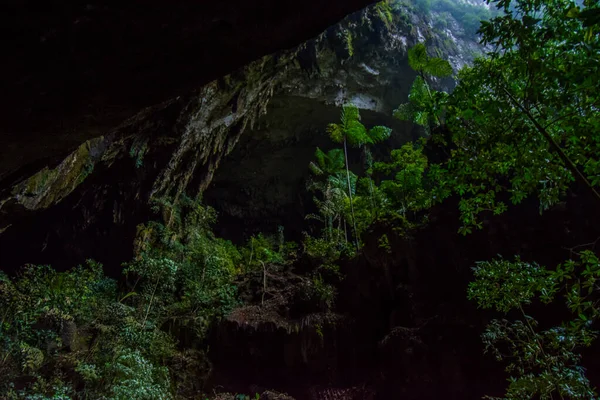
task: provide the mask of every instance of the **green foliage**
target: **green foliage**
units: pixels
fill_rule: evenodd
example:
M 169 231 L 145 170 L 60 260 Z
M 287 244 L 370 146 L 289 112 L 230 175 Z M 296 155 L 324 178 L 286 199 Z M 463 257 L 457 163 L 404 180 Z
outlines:
M 406 3 L 410 6 L 414 5 L 419 12 L 426 15 L 430 13 L 432 8 L 433 0 L 418 0 L 409 2 Z
M 452 194 L 458 194 L 462 225 L 459 232 L 465 234 L 482 227 L 481 214 L 499 215 L 508 209 L 508 202 L 518 204 L 531 195 L 538 196 L 541 213 L 556 204 L 576 179 L 581 187 L 600 200 L 596 187 L 600 184 L 600 123 L 598 109 L 600 102 L 600 42 L 597 33 L 595 2 L 585 3 L 584 18 L 572 2 L 562 0 L 514 1 L 492 0 L 503 14 L 481 24 L 482 42 L 493 49 L 485 59 L 476 60 L 473 66 L 459 72 L 459 84 L 451 95 L 431 91 L 426 78 L 427 55 L 424 46 L 414 47 L 409 55 L 409 64 L 420 73 L 411 91 L 408 103 L 399 107 L 395 115 L 445 134 L 433 134 L 429 140 L 443 150 L 447 157 L 440 165 L 428 165 L 425 176 L 431 177 L 431 198 L 440 201 Z M 522 319 L 512 322 L 507 319 L 493 321 L 483 336 L 487 349 L 500 360 L 506 360 L 512 377 L 506 395 L 506 399 L 537 398 L 594 398 L 595 394 L 579 363 L 581 348 L 589 346 L 597 334 L 590 328 L 599 315 L 595 302 L 598 267 L 597 256 L 590 252 L 582 252 L 580 261 L 568 261 L 551 271 L 534 263 L 500 260 L 478 263 L 468 295 L 482 307 L 520 314 Z M 531 302 L 557 303 L 560 292 L 574 317 L 561 325 L 545 330 L 526 311 Z M 405 179 L 416 184 L 399 187 L 419 197 L 418 167 L 414 176 L 407 169 Z M 381 182 L 380 191 L 398 190 L 393 182 Z
M 265 265 L 272 264 L 285 265 L 295 260 L 297 251 L 297 244 L 293 242 L 285 242 L 282 229 L 279 236 L 267 236 L 260 233 L 250 238 L 247 245 L 240 250 L 244 266 L 244 272 L 263 269 Z
M 345 42 L 347 53 L 348 51 L 348 56 L 351 57 L 354 55 L 354 46 L 353 42 L 354 40 L 352 32 L 350 29 L 345 29 L 343 32 L 343 38 Z
M 437 200 L 436 195 L 442 185 L 438 180 L 438 176 L 430 171 L 428 167 L 428 160 L 422 152 L 422 149 L 413 143 L 407 143 L 399 149 L 391 151 L 391 162 L 378 162 L 374 164 L 374 170 L 386 176 L 391 176 L 393 179 L 385 179 L 380 182 L 379 189 L 387 199 L 385 208 L 381 211 L 385 214 L 390 215 L 400 214 L 404 218 L 409 213 L 413 214 L 419 211 L 429 209 Z
M 135 291 L 140 295 L 131 298 L 131 303 L 145 309 L 144 321 L 150 320 L 159 326 L 168 321 L 176 328 L 191 330 L 201 337 L 212 319 L 221 317 L 227 313 L 237 304 L 236 295 L 236 288 L 233 284 L 233 279 L 240 270 L 242 255 L 231 242 L 215 237 L 210 228 L 216 217 L 215 211 L 191 199 L 182 197 L 176 205 L 166 200 L 159 200 L 155 203 L 154 210 L 161 215 L 165 223 L 153 222 L 138 227 L 137 252 L 136 259 L 129 263 L 124 272 L 136 281 Z
M 345 162 L 344 154 L 342 149 L 334 149 L 325 153 L 319 148 L 316 149 L 315 156 L 316 162 L 311 162 L 309 165 L 310 170 L 315 176 L 332 175 L 344 170 Z
M 461 24 L 464 29 L 467 36 L 474 36 L 477 32 L 480 26 L 480 22 L 489 20 L 497 13 L 493 9 L 482 6 L 475 5 L 464 2 L 457 2 L 449 0 L 437 0 L 433 3 L 432 10 L 438 12 L 448 12 L 455 20 Z
M 316 275 L 313 279 L 311 289 L 309 293 L 309 297 L 321 303 L 321 308 L 328 311 L 332 308 L 335 300 L 336 294 L 336 290 L 334 286 L 325 282 L 321 275 Z
M 394 117 L 404 121 L 409 121 L 421 126 L 428 132 L 434 126 L 441 125 L 446 102 L 448 95 L 444 92 L 432 91 L 427 81 L 427 76 L 442 77 L 451 75 L 453 71 L 449 63 L 445 60 L 434 57 L 429 57 L 424 43 L 418 43 L 408 51 L 409 66 L 420 74 L 416 78 L 409 93 L 408 102 L 400 105 L 394 112 Z
M 426 74 L 435 77 L 446 77 L 452 75 L 453 71 L 448 61 L 442 59 L 437 57 L 431 57 L 427 55 L 427 50 L 425 44 L 419 43 L 408 50 L 408 61 L 411 68 L 421 74 Z
M 479 263 L 475 269 L 475 281 L 469 285 L 469 298 L 477 301 L 480 307 L 493 308 L 505 314 L 514 309 L 519 312 L 522 319 L 511 322 L 506 319 L 492 321 L 482 337 L 487 348 L 499 361 L 508 360 L 507 371 L 512 374 L 505 399 L 530 398 L 551 398 L 554 392 L 565 398 L 595 398 L 595 393 L 581 366 L 579 349 L 590 346 L 598 333 L 590 328 L 600 315 L 600 310 L 593 300 L 597 294 L 596 283 L 600 277 L 600 262 L 595 254 L 589 251 L 580 253 L 580 261 L 569 260 L 551 271 L 536 264 L 522 262 L 518 258 L 513 263 L 502 259 Z M 537 321 L 524 310 L 536 298 L 546 304 L 552 302 L 559 293 L 563 293 L 574 318 L 569 322 L 546 330 L 541 330 Z
M 328 131 L 330 138 L 336 143 L 344 143 L 345 141 L 353 147 L 360 147 L 364 145 L 376 144 L 384 140 L 388 139 L 391 133 L 391 129 L 383 126 L 376 126 L 368 130 L 361 122 L 360 112 L 357 106 L 353 104 L 347 104 L 342 107 L 341 120 L 341 124 L 329 124 Z
M 151 222 L 139 226 L 135 257 L 124 270 L 129 282 L 124 293 L 117 290 L 117 282 L 104 276 L 100 265 L 92 261 L 66 272 L 58 272 L 47 266 L 28 266 L 14 279 L 0 273 L 0 346 L 0 372 L 7 378 L 5 382 L 21 381 L 27 376 L 25 385 L 17 388 L 10 384 L 0 385 L 0 397 L 48 399 L 85 398 L 146 399 L 169 399 L 174 397 L 173 389 L 188 374 L 198 374 L 195 370 L 174 372 L 171 368 L 180 357 L 176 337 L 199 344 L 211 322 L 221 317 L 238 304 L 234 279 L 240 270 L 243 256 L 231 243 L 215 237 L 210 228 L 216 217 L 215 211 L 183 196 L 177 203 L 162 199 L 153 205 L 162 222 Z M 291 247 L 281 241 L 277 250 L 285 254 Z
M 2 367 L 7 367 L 12 364 L 18 365 L 21 372 L 36 372 L 50 362 L 53 352 L 49 349 L 59 349 L 67 345 L 61 332 L 74 321 L 89 322 L 98 310 L 102 310 L 114 295 L 116 288 L 113 282 L 102 277 L 102 267 L 98 264 L 90 261 L 84 266 L 78 267 L 69 272 L 59 273 L 47 266 L 27 266 L 17 279 L 10 279 L 4 275 L 0 275 L 0 304 L 2 311 L 2 319 L 0 327 L 0 342 L 2 346 Z
M 391 253 L 391 248 L 387 234 L 385 234 L 381 236 L 378 241 L 378 247 L 385 251 L 387 253 Z
M 474 270 L 475 281 L 469 285 L 469 299 L 477 299 L 480 308 L 494 308 L 505 313 L 515 308 L 530 304 L 533 297 L 548 289 L 551 285 L 551 273 L 539 265 L 522 262 L 518 258 L 513 262 L 501 259 L 485 262 L 479 262 Z
M 148 144 L 146 140 L 142 142 L 134 142 L 131 146 L 129 152 L 130 157 L 135 160 L 135 167 L 140 168 L 143 164 L 143 159 L 145 155 L 148 150 Z
M 363 230 L 359 229 L 360 221 L 365 225 L 369 225 L 370 221 L 365 222 L 364 215 L 359 215 L 358 221 L 355 213 L 355 199 L 358 177 L 349 170 L 348 145 L 362 149 L 366 165 L 367 174 L 370 174 L 372 163 L 372 156 L 368 146 L 377 144 L 389 138 L 391 134 L 391 129 L 384 126 L 376 126 L 368 129 L 360 122 L 361 118 L 358 107 L 352 104 L 343 105 L 341 116 L 341 124 L 329 124 L 327 131 L 330 137 L 334 142 L 343 144 L 343 150 L 334 150 L 325 155 L 318 148 L 316 154 L 317 164 L 323 164 L 319 169 L 315 169 L 315 163 L 311 163 L 311 169 L 317 176 L 326 164 L 340 168 L 339 160 L 343 154 L 346 168 L 346 185 L 345 194 L 342 189 L 341 180 L 343 172 L 339 169 L 329 168 L 330 174 L 327 180 L 327 185 L 318 187 L 323 194 L 323 199 L 314 198 L 324 218 L 320 220 L 327 224 L 327 231 L 329 238 L 333 238 L 335 221 L 338 221 L 337 231 L 335 234 L 338 245 L 341 235 L 342 221 L 344 221 L 344 237 L 347 243 L 345 223 L 349 214 L 353 229 L 356 251 L 360 249 L 360 235 Z M 374 185 L 369 177 L 368 181 L 370 203 L 374 208 L 375 196 Z M 356 201 L 364 203 L 363 199 L 358 198 Z M 346 195 L 348 199 L 349 211 L 346 203 Z M 336 160 L 335 165 L 332 160 Z M 373 210 L 368 215 L 373 214 Z
M 393 8 L 392 10 L 391 0 L 385 0 L 378 2 L 375 6 L 375 10 L 380 19 L 384 22 L 388 29 L 390 29 L 393 23 L 394 19 Z
M 343 149 L 334 149 L 325 154 L 318 147 L 315 153 L 316 161 L 308 165 L 314 177 L 308 182 L 307 188 L 316 194 L 313 199 L 319 210 L 319 215 L 308 214 L 305 218 L 319 221 L 325 225 L 323 232 L 325 239 L 335 246 L 342 246 L 348 242 L 347 233 L 341 229 L 346 226 L 346 221 L 351 219 L 349 208 L 350 202 L 346 175 L 349 175 L 350 185 L 350 193 L 355 195 L 357 176 L 349 171 L 345 171 L 345 159 Z
M 127 400 L 131 399 L 144 400 L 149 399 L 164 400 L 171 399 L 169 378 L 167 369 L 163 367 L 156 367 L 143 357 L 139 351 L 134 351 L 126 349 L 117 354 L 115 361 L 109 366 L 114 382 L 112 386 L 112 394 L 114 399 L 119 400 Z
M 596 188 L 600 182 L 600 136 L 600 118 L 598 113 L 600 72 L 599 63 L 600 45 L 597 38 L 588 43 L 585 37 L 587 29 L 580 20 L 565 17 L 570 3 L 566 1 L 545 1 L 534 3 L 519 1 L 511 3 L 511 11 L 482 24 L 483 42 L 498 48 L 489 58 L 477 60 L 472 68 L 460 71 L 460 83 L 449 99 L 447 121 L 456 148 L 447 166 L 456 192 L 463 197 L 461 212 L 465 232 L 480 225 L 477 217 L 484 212 L 501 213 L 507 206 L 497 199 L 507 193 L 514 204 L 534 194 L 539 198 L 541 212 L 556 204 L 575 179 L 600 199 Z M 499 7 L 506 8 L 508 3 L 498 2 Z

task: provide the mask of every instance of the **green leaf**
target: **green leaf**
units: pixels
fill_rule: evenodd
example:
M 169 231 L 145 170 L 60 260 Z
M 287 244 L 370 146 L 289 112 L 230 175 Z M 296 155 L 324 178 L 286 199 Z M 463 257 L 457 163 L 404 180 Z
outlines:
M 374 144 L 377 143 L 381 142 L 388 139 L 391 135 L 392 129 L 384 126 L 376 126 L 372 128 L 371 128 L 368 133 L 368 137 L 370 138 L 370 143 Z
M 422 71 L 427 65 L 429 59 L 426 52 L 426 47 L 424 43 L 419 43 L 408 50 L 408 61 L 411 68 L 416 71 Z
M 333 123 L 328 125 L 327 131 L 332 141 L 333 141 L 337 143 L 343 143 L 344 139 L 345 136 L 341 126 Z
M 580 12 L 580 11 L 579 7 L 575 6 L 570 9 L 569 10 L 566 15 L 567 18 L 576 18 L 579 16 Z
M 405 103 L 401 105 L 393 112 L 393 116 L 398 119 L 402 121 L 411 121 L 412 123 L 413 117 L 413 108 L 411 104 L 409 103 Z
M 430 58 L 423 69 L 424 72 L 436 77 L 441 77 L 439 78 L 451 76 L 453 72 L 452 68 L 449 62 L 443 59 L 439 58 Z

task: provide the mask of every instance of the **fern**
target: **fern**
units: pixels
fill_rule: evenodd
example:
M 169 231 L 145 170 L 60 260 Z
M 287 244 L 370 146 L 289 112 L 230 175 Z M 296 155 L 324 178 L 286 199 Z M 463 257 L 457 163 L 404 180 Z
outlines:
M 440 58 L 427 56 L 426 46 L 422 43 L 418 43 L 408 51 L 408 60 L 410 67 L 419 73 L 411 88 L 408 98 L 408 103 L 402 104 L 394 111 L 394 117 L 404 121 L 409 121 L 421 126 L 429 133 L 432 124 L 442 125 L 441 110 L 443 110 L 447 98 L 447 94 L 443 92 L 436 92 L 431 90 L 426 80 L 426 75 L 437 77 L 446 77 L 452 75 L 453 71 L 451 66 L 447 61 Z
M 351 57 L 354 55 L 353 36 L 350 30 L 346 30 L 344 38 L 346 43 L 346 48 L 348 52 L 349 57 Z
M 393 20 L 393 11 L 389 0 L 385 0 L 380 2 L 375 5 L 375 9 L 379 17 L 384 23 L 389 30 L 392 26 Z
M 392 129 L 384 126 L 375 126 L 368 131 L 368 136 L 369 140 L 368 144 L 374 144 L 379 143 L 387 139 L 391 136 Z
M 341 126 L 333 123 L 328 125 L 327 131 L 332 141 L 337 142 L 335 143 L 340 143 L 344 141 L 344 134 Z

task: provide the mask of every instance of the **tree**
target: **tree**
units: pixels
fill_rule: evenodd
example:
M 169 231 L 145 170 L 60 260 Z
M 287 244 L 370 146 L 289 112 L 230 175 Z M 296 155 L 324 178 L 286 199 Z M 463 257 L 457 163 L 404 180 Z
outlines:
M 474 269 L 476 280 L 469 285 L 468 297 L 476 301 L 480 307 L 494 309 L 502 313 L 515 312 L 520 318 L 510 322 L 506 317 L 491 321 L 482 337 L 487 351 L 492 353 L 498 361 L 508 360 L 507 371 L 512 374 L 505 399 L 537 398 L 552 399 L 555 394 L 560 398 L 587 399 L 596 399 L 595 391 L 586 377 L 579 352 L 582 348 L 589 347 L 598 334 L 591 326 L 600 314 L 595 294 L 597 282 L 600 277 L 600 263 L 597 256 L 590 251 L 579 253 L 579 260 L 569 260 L 552 270 L 534 263 L 525 263 L 518 258 L 514 261 L 499 259 L 488 262 L 479 262 Z M 527 306 L 537 299 L 548 305 L 560 293 L 565 295 L 568 309 L 574 314 L 571 320 L 558 326 L 542 329 L 536 319 L 527 313 Z
M 516 1 L 492 0 L 504 14 L 481 24 L 482 42 L 494 49 L 485 59 L 480 59 L 459 74 L 460 83 L 447 101 L 447 123 L 454 149 L 444 167 L 447 179 L 454 192 L 461 196 L 460 207 L 463 233 L 469 233 L 472 227 L 481 227 L 480 216 L 484 212 L 501 213 L 507 209 L 503 196 L 516 205 L 531 194 L 538 196 L 541 213 L 556 204 L 568 190 L 585 190 L 593 199 L 600 200 L 597 188 L 600 183 L 600 44 L 593 16 L 597 7 L 597 1 L 586 1 L 582 12 L 572 2 L 564 0 Z M 512 374 L 505 398 L 595 398 L 595 394 L 579 363 L 579 351 L 590 344 L 597 334 L 589 329 L 599 316 L 597 305 L 599 264 L 597 256 L 591 252 L 581 252 L 578 260 L 568 260 L 553 270 L 531 263 L 497 260 L 479 263 L 475 270 L 475 281 L 470 285 L 469 296 L 483 307 L 505 312 L 516 310 L 521 318 L 511 322 L 506 318 L 492 322 L 483 336 L 487 348 L 500 360 L 509 360 L 508 369 Z M 526 307 L 535 297 L 546 303 L 556 301 L 558 292 L 564 293 L 567 307 L 575 314 L 572 320 L 546 330 L 540 329 L 536 319 L 527 313 Z
M 328 132 L 331 138 L 334 142 L 343 144 L 347 181 L 348 192 L 350 200 L 351 212 L 355 244 L 358 252 L 360 248 L 354 210 L 352 187 L 351 183 L 347 148 L 348 144 L 354 147 L 361 147 L 367 144 L 372 144 L 380 142 L 390 137 L 391 131 L 388 127 L 376 126 L 368 130 L 360 121 L 361 119 L 358 107 L 352 104 L 343 105 L 341 116 L 341 124 L 335 124 L 333 123 L 328 126 Z
M 340 243 L 340 235 L 342 222 L 346 226 L 344 211 L 346 202 L 350 195 L 354 195 L 356 188 L 356 183 L 357 179 L 356 175 L 350 172 L 350 192 L 347 191 L 346 174 L 344 152 L 340 149 L 334 149 L 325 153 L 318 147 L 315 153 L 316 161 L 310 163 L 309 167 L 313 176 L 308 185 L 309 191 L 317 191 L 321 193 L 321 198 L 314 197 L 314 201 L 319 210 L 320 216 L 312 214 L 307 215 L 307 218 L 319 220 L 325 224 L 325 239 L 333 242 L 334 230 L 334 225 L 337 220 L 338 226 L 336 232 L 336 244 Z M 345 234 L 344 238 L 347 243 L 347 234 Z
M 412 122 L 425 128 L 428 133 L 434 125 L 442 125 L 442 117 L 443 105 L 447 97 L 445 92 L 432 91 L 428 82 L 429 77 L 443 78 L 452 75 L 453 71 L 451 66 L 447 61 L 440 58 L 428 56 L 426 47 L 423 43 L 419 43 L 408 50 L 408 61 L 411 68 L 418 74 L 410 90 L 407 103 L 401 104 L 394 112 L 394 116 L 400 120 Z
M 463 199 L 461 209 L 465 227 L 478 226 L 477 215 L 486 211 L 501 212 L 507 207 L 497 199 L 502 192 L 509 193 L 511 202 L 518 203 L 529 195 L 536 194 L 540 202 L 540 212 L 557 203 L 575 180 L 579 186 L 600 201 L 596 187 L 600 184 L 600 44 L 597 36 L 588 37 L 589 30 L 581 20 L 567 17 L 574 4 L 565 0 L 548 0 L 533 2 L 521 0 L 516 2 L 494 1 L 505 13 L 481 25 L 483 43 L 494 48 L 487 58 L 477 60 L 473 66 L 459 73 L 460 83 L 448 100 L 447 122 L 456 148 L 449 166 L 449 175 L 456 178 L 454 186 Z
M 379 162 L 375 163 L 374 167 L 375 171 L 388 175 L 392 175 L 392 179 L 381 180 L 380 189 L 386 196 L 389 200 L 389 202 L 403 217 L 409 212 L 415 212 L 429 208 L 432 204 L 432 200 L 431 183 L 426 175 L 428 165 L 428 161 L 426 156 L 422 154 L 422 150 L 416 146 L 412 142 L 404 145 L 399 149 L 392 150 L 390 163 Z

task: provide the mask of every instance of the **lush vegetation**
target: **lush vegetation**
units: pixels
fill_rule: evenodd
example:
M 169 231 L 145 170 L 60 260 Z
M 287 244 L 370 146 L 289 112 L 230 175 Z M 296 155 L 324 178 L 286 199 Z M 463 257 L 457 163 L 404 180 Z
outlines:
M 491 1 L 503 14 L 481 24 L 482 42 L 495 50 L 458 74 L 459 85 L 451 95 L 432 90 L 432 79 L 450 74 L 451 68 L 444 60 L 429 56 L 424 45 L 418 44 L 409 51 L 409 64 L 418 73 L 407 102 L 396 110 L 395 117 L 416 123 L 424 128 L 425 142 L 430 142 L 446 154 L 444 162 L 431 165 L 415 143 L 391 152 L 391 163 L 372 162 L 367 179 L 371 201 L 362 203 L 359 188 L 354 195 L 352 216 L 361 221 L 355 230 L 359 236 L 376 222 L 389 218 L 394 227 L 407 226 L 407 214 L 412 217 L 451 196 L 458 196 L 462 225 L 459 232 L 465 235 L 482 228 L 487 215 L 498 215 L 529 197 L 538 197 L 540 213 L 548 210 L 574 188 L 599 203 L 600 169 L 600 114 L 599 110 L 600 50 L 597 1 L 586 1 L 583 9 L 571 1 L 514 1 Z M 483 336 L 486 347 L 499 360 L 507 360 L 511 377 L 505 398 L 595 398 L 595 393 L 580 362 L 582 349 L 589 346 L 598 334 L 593 328 L 599 314 L 597 299 L 600 265 L 597 254 L 583 250 L 555 267 L 500 259 L 480 262 L 474 269 L 475 279 L 469 289 L 469 297 L 485 308 L 492 308 L 502 313 L 517 312 L 517 319 L 504 318 L 492 321 Z M 536 318 L 528 313 L 528 306 L 535 300 L 553 307 L 561 301 L 573 313 L 572 318 L 549 328 L 541 328 Z M 373 180 L 373 172 L 384 173 L 382 180 Z
M 375 160 L 373 148 L 389 138 L 392 130 L 384 126 L 365 127 L 355 104 L 342 107 L 340 120 L 326 128 L 332 143 L 328 150 L 316 149 L 307 188 L 314 196 L 316 212 L 305 217 L 320 234 L 306 237 L 300 245 L 285 242 L 282 227 L 275 236 L 256 235 L 240 248 L 212 234 L 216 213 L 196 198 L 160 199 L 153 203 L 156 219 L 138 227 L 134 258 L 124 265 L 122 280 L 107 279 L 98 263 L 90 261 L 67 272 L 58 272 L 47 266 L 27 266 L 15 277 L 0 274 L 0 374 L 6 378 L 0 393 L 7 398 L 52 399 L 86 398 L 145 399 L 193 398 L 203 393 L 202 378 L 211 368 L 204 340 L 211 326 L 243 304 L 238 292 L 246 276 L 260 276 L 257 306 L 264 307 L 269 298 L 268 277 L 289 267 L 299 256 L 309 260 L 305 293 L 318 312 L 328 313 L 335 309 L 336 284 L 343 278 L 342 261 L 361 255 L 365 239 L 378 229 L 387 232 L 376 239 L 382 252 L 389 250 L 389 233 L 405 238 L 428 222 L 429 210 L 452 197 L 458 200 L 461 224 L 458 234 L 468 235 L 483 227 L 483 221 L 533 197 L 538 200 L 540 213 L 559 203 L 571 190 L 600 204 L 600 50 L 598 1 L 586 0 L 583 8 L 568 0 L 491 0 L 501 14 L 480 25 L 481 40 L 493 50 L 460 73 L 419 43 L 409 50 L 408 61 L 417 74 L 406 104 L 401 104 L 393 115 L 422 127 L 423 140 L 408 143 Z M 486 351 L 507 365 L 510 378 L 504 399 L 595 398 L 596 394 L 581 363 L 581 352 L 597 338 L 600 261 L 596 252 L 584 248 L 556 265 L 545 266 L 518 258 L 482 260 L 475 265 L 467 296 L 483 309 L 492 309 L 501 317 L 491 321 L 482 336 Z M 468 3 L 418 2 L 419 7 L 447 12 L 462 19 L 481 18 Z M 533 313 L 533 305 L 567 310 L 565 320 L 541 324 Z M 458 87 L 450 94 L 434 90 L 437 79 L 458 72 Z M 391 23 L 392 3 L 378 3 L 376 11 L 385 23 Z M 442 156 L 433 161 L 427 158 L 425 149 L 435 147 Z M 145 150 L 132 149 L 131 157 L 141 159 Z M 349 54 L 353 54 L 351 36 L 347 41 Z
M 486 214 L 501 214 L 512 204 L 518 204 L 528 197 L 537 196 L 541 213 L 559 202 L 570 188 L 576 187 L 598 202 L 600 129 L 598 87 L 600 80 L 598 26 L 591 16 L 598 14 L 597 2 L 586 2 L 583 11 L 571 1 L 500 1 L 492 1 L 504 14 L 481 24 L 482 42 L 495 49 L 459 74 L 460 83 L 452 95 L 434 97 L 420 88 L 422 81 L 415 82 L 410 103 L 415 110 L 443 113 L 444 118 L 434 121 L 442 127 L 428 139 L 449 150 L 448 158 L 435 173 L 441 177 L 442 197 L 454 193 L 460 197 L 461 233 L 467 234 L 481 227 Z M 594 398 L 595 394 L 580 363 L 580 350 L 590 345 L 597 334 L 593 327 L 599 313 L 596 300 L 599 263 L 597 255 L 590 251 L 583 251 L 553 269 L 536 264 L 498 259 L 479 263 L 475 268 L 475 281 L 470 285 L 469 296 L 485 308 L 493 308 L 504 313 L 516 310 L 520 318 L 513 320 L 506 318 L 492 321 L 483 337 L 488 350 L 500 360 L 509 359 L 508 370 L 512 375 L 505 398 Z M 535 318 L 527 313 L 527 307 L 536 298 L 546 304 L 565 301 L 574 318 L 548 329 L 542 329 Z
M 139 226 L 135 244 L 136 257 L 124 266 L 124 280 L 120 283 L 104 276 L 101 264 L 90 261 L 67 272 L 58 272 L 47 266 L 26 266 L 15 278 L 0 274 L 0 303 L 2 311 L 0 330 L 0 371 L 4 377 L 0 392 L 3 398 L 54 399 L 84 398 L 149 399 L 192 398 L 202 392 L 203 377 L 211 370 L 202 341 L 211 323 L 223 317 L 239 304 L 234 279 L 267 263 L 282 262 L 295 251 L 289 244 L 261 237 L 251 238 L 247 247 L 237 248 L 230 242 L 215 237 L 211 231 L 216 215 L 214 210 L 184 196 L 175 204 L 167 200 L 155 201 L 153 208 L 157 216 L 156 220 Z
M 497 14 L 496 9 L 485 7 L 483 3 L 479 4 L 466 1 L 442 0 L 417 0 L 413 1 L 401 0 L 394 4 L 401 4 L 408 7 L 415 8 L 421 13 L 426 14 L 436 13 L 435 23 L 439 28 L 452 29 L 451 19 L 454 19 L 464 31 L 464 35 L 470 37 L 476 35 L 481 21 L 488 21 Z

